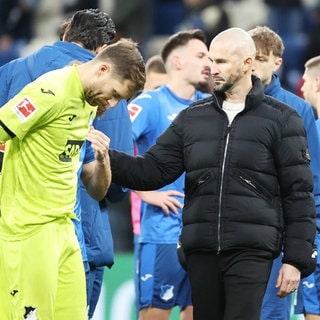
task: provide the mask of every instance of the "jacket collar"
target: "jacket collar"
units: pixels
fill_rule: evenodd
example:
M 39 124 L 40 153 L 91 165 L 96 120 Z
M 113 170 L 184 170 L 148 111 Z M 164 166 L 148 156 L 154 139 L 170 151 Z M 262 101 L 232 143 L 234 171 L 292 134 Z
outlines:
M 272 96 L 274 96 L 276 92 L 278 92 L 281 86 L 279 76 L 275 74 L 273 74 L 272 77 L 271 82 L 264 87 L 264 90 L 265 94 Z
M 74 43 L 63 41 L 56 41 L 54 44 L 54 46 L 58 47 L 64 51 L 67 51 L 71 56 L 79 59 L 79 57 L 83 57 L 81 58 L 82 60 L 81 61 L 85 59 L 86 60 L 90 60 L 94 58 L 95 54 L 89 50 L 82 47 Z
M 261 80 L 255 76 L 252 76 L 252 87 L 248 94 L 246 98 L 245 105 L 245 109 L 250 109 L 256 106 L 257 105 L 259 105 L 264 98 L 265 94 L 264 93 L 264 89 Z M 219 106 L 221 107 L 224 99 L 224 93 L 216 91 L 214 91 L 213 96 L 214 94 L 217 98 L 219 102 Z

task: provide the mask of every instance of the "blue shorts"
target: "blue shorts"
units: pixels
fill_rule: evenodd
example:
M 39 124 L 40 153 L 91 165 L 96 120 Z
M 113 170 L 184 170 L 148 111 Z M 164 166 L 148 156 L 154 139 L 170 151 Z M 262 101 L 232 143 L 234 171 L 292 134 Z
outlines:
M 165 309 L 170 309 L 178 305 L 182 311 L 186 306 L 191 305 L 191 290 L 188 278 L 186 273 L 179 263 L 177 253 L 177 244 L 139 244 L 139 248 L 136 272 L 135 277 L 135 283 L 138 295 L 137 298 L 138 310 L 151 306 L 156 308 Z
M 297 300 L 294 307 L 294 314 L 309 314 L 320 315 L 320 254 L 318 254 L 317 259 L 317 265 L 315 270 L 312 274 L 305 278 L 301 279 L 297 294 Z M 317 232 L 316 241 L 319 251 L 320 245 L 320 234 Z

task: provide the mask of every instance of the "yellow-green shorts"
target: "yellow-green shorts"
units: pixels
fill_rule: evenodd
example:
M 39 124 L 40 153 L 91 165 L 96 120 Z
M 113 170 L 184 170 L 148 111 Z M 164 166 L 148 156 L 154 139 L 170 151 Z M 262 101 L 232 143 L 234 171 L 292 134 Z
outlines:
M 38 232 L 27 239 L 16 241 L 7 241 L 0 238 L 0 320 L 19 320 L 23 319 L 42 320 L 86 320 L 86 301 L 85 274 L 79 246 L 75 233 L 74 227 L 70 219 L 47 223 L 40 227 Z

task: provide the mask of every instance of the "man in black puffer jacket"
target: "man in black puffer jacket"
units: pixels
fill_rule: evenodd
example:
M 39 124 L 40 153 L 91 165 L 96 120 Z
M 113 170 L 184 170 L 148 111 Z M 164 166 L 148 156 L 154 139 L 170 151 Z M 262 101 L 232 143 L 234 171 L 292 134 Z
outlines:
M 295 110 L 277 100 L 265 95 L 261 81 L 252 76 L 252 66 L 255 56 L 255 46 L 249 34 L 240 28 L 230 28 L 217 35 L 211 42 L 209 56 L 212 61 L 211 71 L 215 84 L 215 91 L 211 97 L 194 103 L 179 114 L 168 129 L 158 138 L 157 143 L 144 154 L 134 158 L 114 150 L 110 151 L 113 178 L 114 182 L 138 190 L 153 190 L 170 183 L 186 171 L 185 196 L 181 242 L 186 258 L 186 266 L 191 284 L 194 309 L 194 320 L 233 320 L 237 319 L 254 320 L 259 319 L 262 299 L 265 291 L 273 259 L 279 255 L 282 245 L 284 249 L 278 296 L 283 297 L 297 289 L 301 277 L 313 271 L 315 266 L 314 236 L 316 231 L 314 199 L 312 193 L 313 181 L 304 125 Z

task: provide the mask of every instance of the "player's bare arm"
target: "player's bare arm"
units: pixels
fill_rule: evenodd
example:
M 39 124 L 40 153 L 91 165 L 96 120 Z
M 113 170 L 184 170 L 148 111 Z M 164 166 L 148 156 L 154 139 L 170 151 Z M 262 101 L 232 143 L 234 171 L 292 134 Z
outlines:
M 110 162 L 108 152 L 109 148 L 110 140 L 105 134 L 98 130 L 92 128 L 87 136 L 87 140 L 89 140 L 93 149 L 95 153 L 95 161 L 83 165 L 82 173 L 81 178 L 86 188 L 89 195 L 98 201 L 103 199 L 107 192 L 109 188 L 111 181 L 111 175 Z
M 174 214 L 178 214 L 178 209 L 182 209 L 183 205 L 175 198 L 178 197 L 184 198 L 184 194 L 178 191 L 174 190 L 167 190 L 165 191 L 136 191 L 136 192 L 141 199 L 142 200 L 152 205 L 154 205 L 160 207 L 163 211 L 165 215 L 169 215 L 170 211 L 174 213 Z

